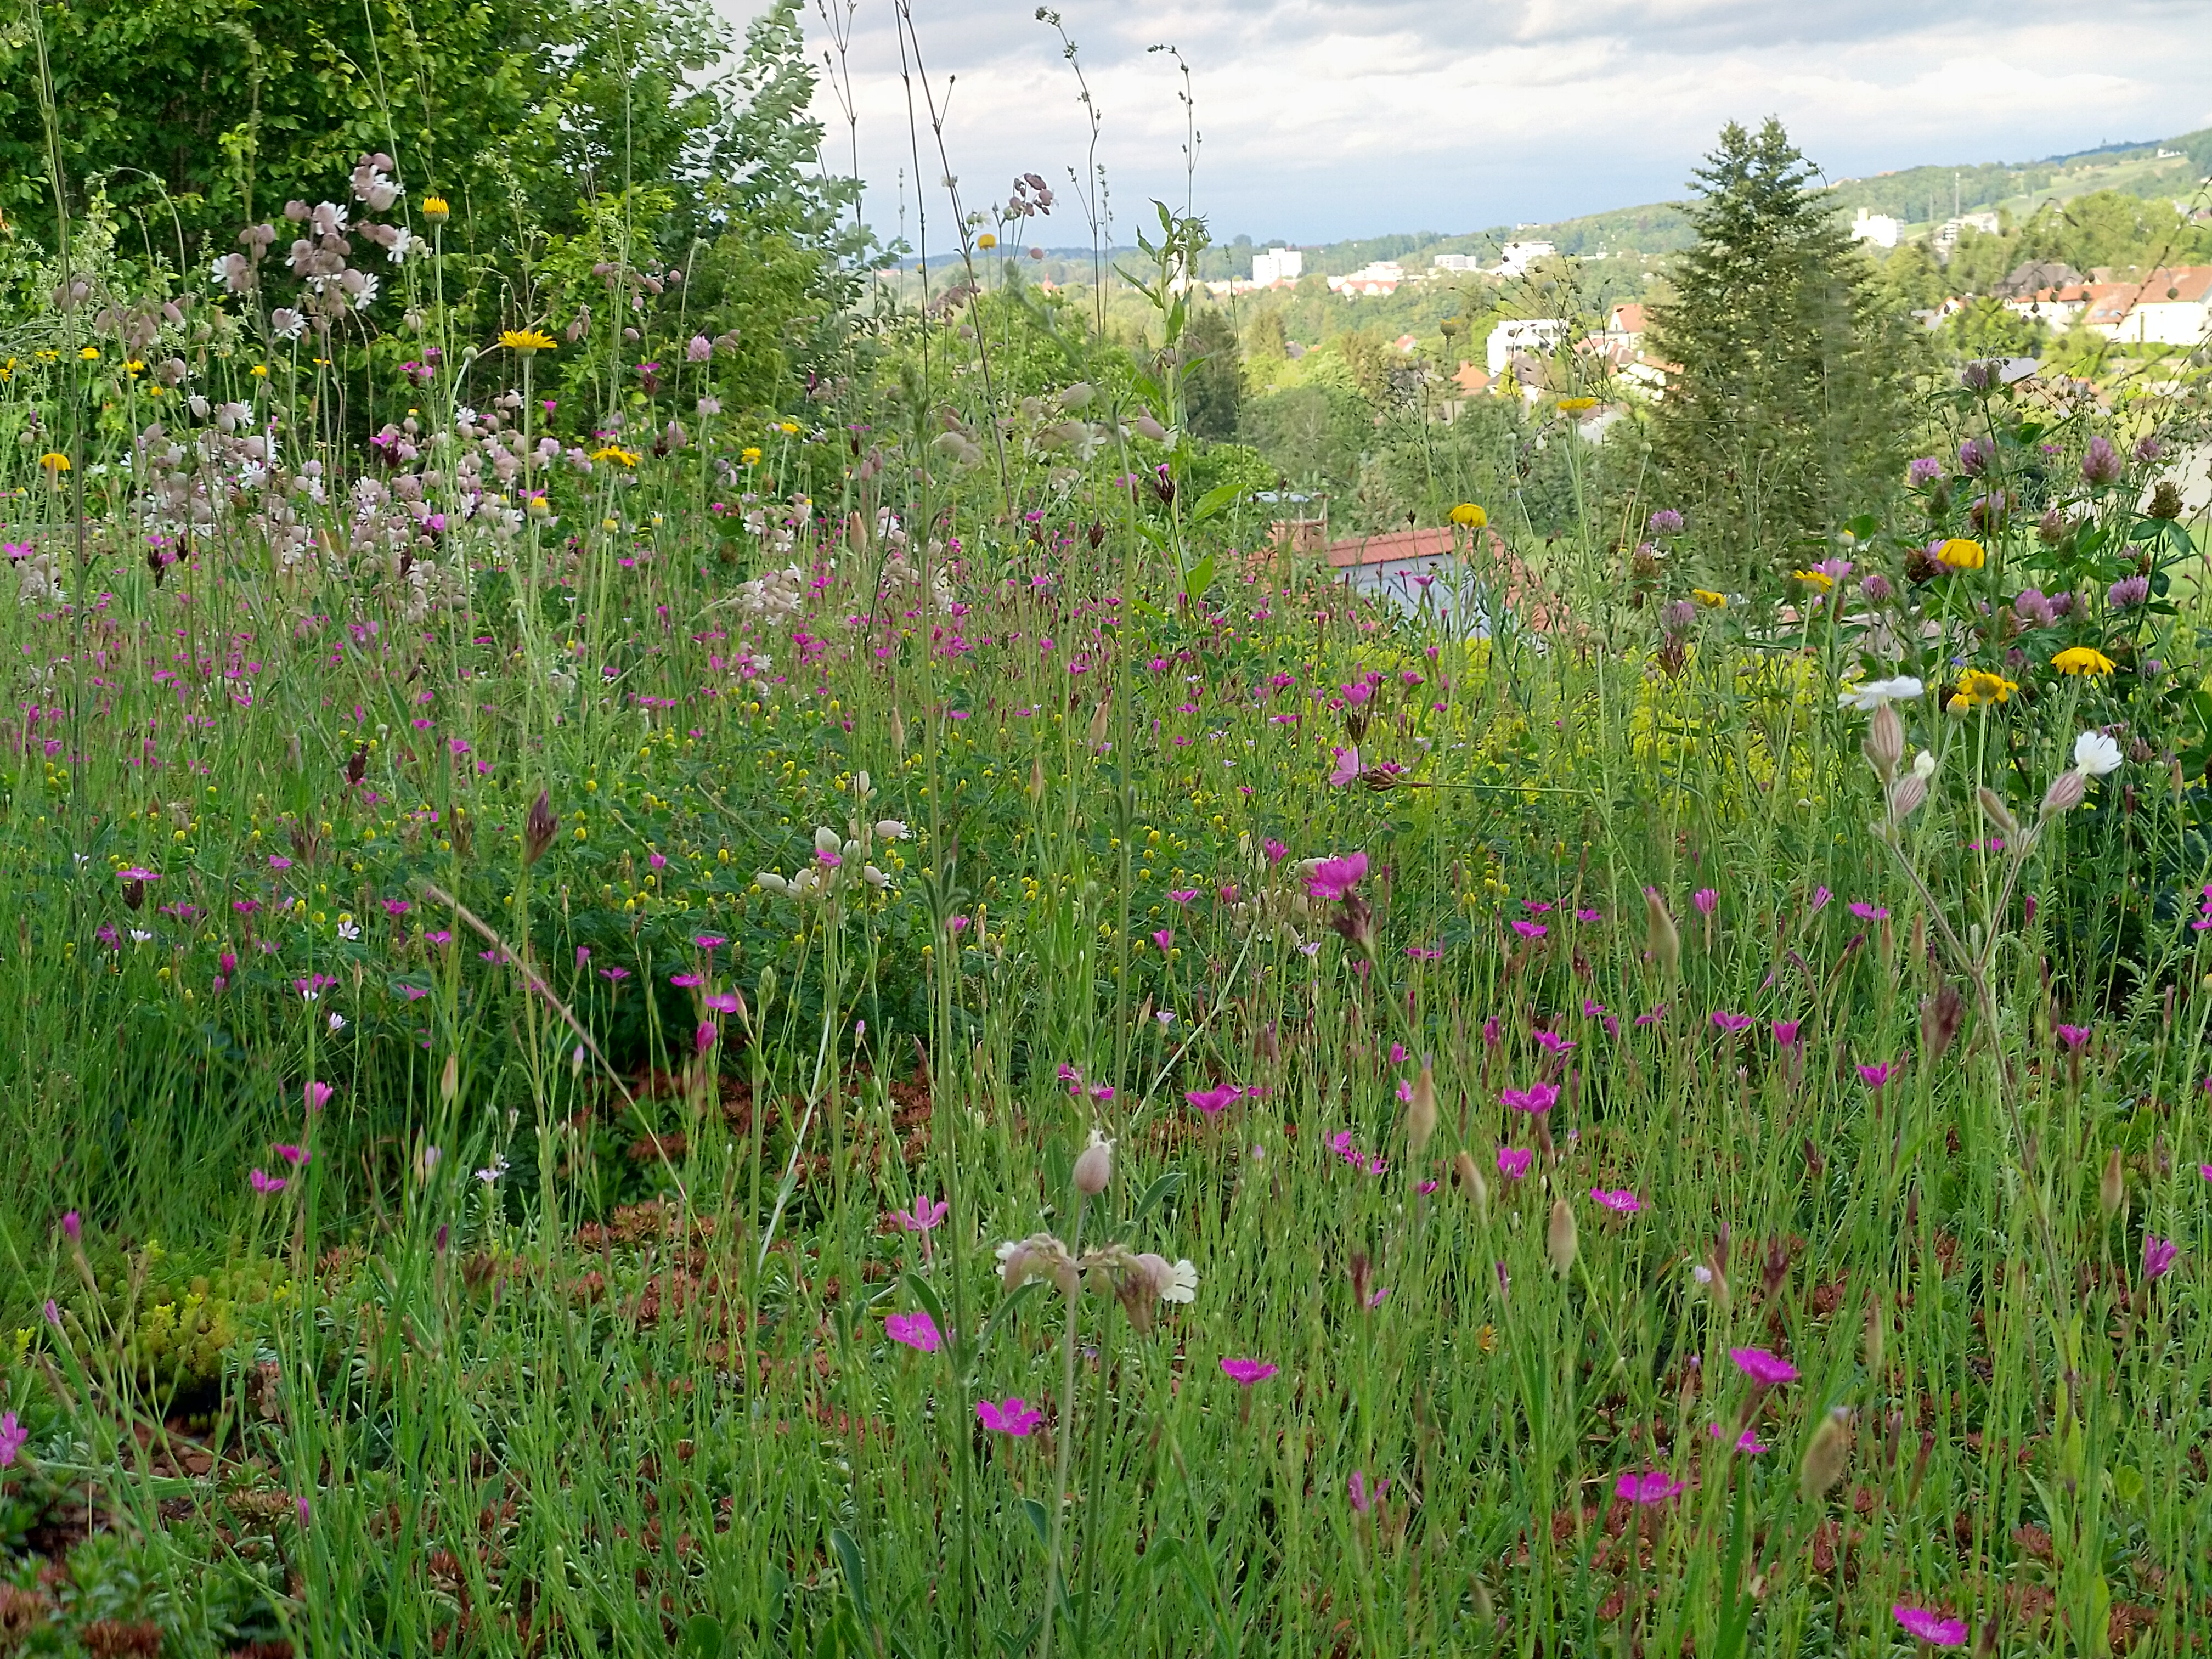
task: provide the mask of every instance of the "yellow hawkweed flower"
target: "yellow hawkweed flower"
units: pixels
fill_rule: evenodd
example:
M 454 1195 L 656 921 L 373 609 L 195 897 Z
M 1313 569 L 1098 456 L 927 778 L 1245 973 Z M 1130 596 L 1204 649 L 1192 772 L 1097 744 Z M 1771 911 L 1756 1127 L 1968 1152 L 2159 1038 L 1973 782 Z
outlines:
M 1480 505 L 1464 502 L 1455 506 L 1449 514 L 1450 523 L 1457 526 L 1477 530 L 1486 528 L 1487 521 L 1486 511 Z
M 99 349 L 94 347 L 88 346 L 82 349 L 78 354 L 81 359 L 87 361 L 98 361 L 100 356 Z
M 1589 396 L 1577 396 L 1560 399 L 1558 405 L 1561 412 L 1573 414 L 1584 412 L 1597 406 L 1598 399 Z
M 2094 647 L 2078 646 L 2062 650 L 2051 659 L 2052 665 L 2063 674 L 2072 675 L 2108 676 L 2114 672 L 2115 665 L 2112 660 Z
M 1986 555 L 1983 547 L 1978 542 L 1967 538 L 1954 538 L 1945 541 L 1936 550 L 1936 556 L 1941 562 L 1958 570 L 1975 570 L 1984 568 Z
M 1833 578 L 1827 572 L 1808 568 L 1793 571 L 1793 577 L 1823 593 L 1832 590 L 1834 584 Z
M 556 343 L 552 337 L 536 329 L 503 330 L 500 334 L 498 343 L 500 346 L 526 356 L 538 350 L 549 350 L 556 348 Z
M 994 234 L 987 232 L 977 237 L 977 246 L 987 251 L 996 248 L 997 240 Z
M 422 208 L 424 216 L 433 223 L 442 223 L 451 216 L 450 204 L 442 196 L 432 194 L 422 198 Z
M 777 429 L 787 435 L 797 435 L 801 428 L 796 422 L 786 421 L 778 424 Z
M 751 466 L 759 465 L 762 459 L 762 451 L 757 447 L 747 447 L 742 450 L 740 459 L 743 465 Z
M 49 452 L 40 456 L 39 465 L 51 475 L 58 475 L 70 469 L 71 463 L 67 456 L 58 452 Z
M 1698 605 L 1708 608 L 1718 609 L 1727 607 L 1728 600 L 1726 595 L 1711 590 L 1692 589 L 1692 597 Z
M 1962 673 L 1948 707 L 1959 711 L 2004 703 L 2018 688 L 2018 684 L 1990 670 L 1969 669 Z
M 592 453 L 591 459 L 596 462 L 612 462 L 629 468 L 635 467 L 641 458 L 638 453 L 629 452 L 612 444 Z
M 250 372 L 252 376 L 258 378 L 266 378 L 269 372 L 266 364 L 256 364 L 252 367 Z

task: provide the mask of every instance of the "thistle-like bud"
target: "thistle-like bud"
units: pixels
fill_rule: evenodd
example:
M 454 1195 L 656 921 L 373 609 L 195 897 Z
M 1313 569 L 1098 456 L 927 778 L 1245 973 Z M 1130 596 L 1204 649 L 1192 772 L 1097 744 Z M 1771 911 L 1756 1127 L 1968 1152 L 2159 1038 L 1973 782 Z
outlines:
M 2020 836 L 2020 828 L 2015 818 L 2001 798 L 1990 788 L 1983 786 L 1978 792 L 1978 799 L 1982 813 L 1992 826 L 2010 842 Z
M 1110 1182 L 1113 1170 L 1112 1155 L 1113 1142 L 1094 1127 L 1089 1144 L 1077 1159 L 1073 1170 L 1073 1182 L 1079 1192 L 1086 1196 L 1095 1196 L 1103 1192 Z
M 1437 1109 L 1431 1062 L 1425 1058 L 1418 1077 L 1413 1084 L 1406 1116 L 1406 1124 L 1409 1143 L 1416 1154 L 1424 1152 L 1437 1125 Z
M 1863 743 L 1863 752 L 1880 778 L 1886 783 L 1893 779 L 1904 752 L 1905 738 L 1901 719 L 1893 706 L 1885 701 L 1874 712 L 1869 720 L 1868 734 Z
M 2126 1195 L 2124 1164 L 2122 1152 L 2117 1146 L 2110 1152 L 2100 1178 L 2099 1191 L 2100 1212 L 2108 1218 L 2119 1211 Z
M 1647 905 L 1647 954 L 1669 977 L 1678 971 L 1680 949 L 1679 935 L 1673 920 L 1656 888 L 1646 888 L 1644 895 Z
M 557 822 L 550 807 L 549 793 L 543 789 L 530 809 L 526 820 L 526 864 L 534 865 L 549 848 L 557 830 Z
M 1808 1504 L 1820 1502 L 1841 1477 L 1848 1463 L 1850 1451 L 1850 1421 L 1848 1411 L 1839 1407 L 1821 1420 L 1807 1448 L 1801 1467 L 1800 1485 L 1801 1498 Z
M 2040 817 L 2045 820 L 2080 805 L 2086 795 L 2086 776 L 2079 768 L 2070 768 L 2058 775 L 2049 787 L 2040 809 Z
M 1577 1226 L 1572 1208 L 1565 1198 L 1555 1199 L 1547 1229 L 1547 1253 L 1553 1270 L 1564 1277 L 1574 1266 L 1578 1252 Z

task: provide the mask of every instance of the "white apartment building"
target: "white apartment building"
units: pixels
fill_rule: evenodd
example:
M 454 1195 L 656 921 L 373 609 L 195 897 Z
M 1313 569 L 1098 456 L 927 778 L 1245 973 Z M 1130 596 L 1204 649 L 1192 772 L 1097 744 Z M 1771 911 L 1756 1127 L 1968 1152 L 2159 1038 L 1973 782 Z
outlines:
M 1569 332 L 1570 322 L 1560 319 L 1528 319 L 1502 321 L 1488 335 L 1486 343 L 1486 367 L 1493 380 L 1502 373 L 1516 349 L 1541 353 L 1553 349 Z
M 1871 213 L 1863 206 L 1858 209 L 1850 228 L 1852 240 L 1870 242 L 1887 250 L 1897 246 L 1901 228 L 1899 221 L 1892 216 Z
M 1272 287 L 1280 283 L 1295 283 L 1303 273 L 1303 253 L 1301 250 L 1276 246 L 1254 255 L 1251 282 L 1255 288 Z
M 1546 241 L 1515 241 L 1505 244 L 1501 250 L 1501 259 L 1496 273 L 1507 277 L 1516 277 L 1525 275 L 1532 264 L 1537 259 L 1554 255 L 1557 251 L 1554 245 Z

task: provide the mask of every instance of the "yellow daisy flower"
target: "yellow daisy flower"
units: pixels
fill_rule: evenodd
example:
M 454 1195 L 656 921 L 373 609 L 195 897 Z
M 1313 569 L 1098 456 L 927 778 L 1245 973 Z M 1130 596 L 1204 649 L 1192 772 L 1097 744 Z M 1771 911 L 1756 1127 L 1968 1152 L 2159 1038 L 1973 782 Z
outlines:
M 2108 676 L 2114 672 L 2115 665 L 2112 659 L 2094 647 L 2078 646 L 2062 650 L 2051 659 L 2052 665 L 2063 673 L 2071 675 Z
M 1937 550 L 1936 556 L 1940 562 L 1958 570 L 1974 570 L 1982 568 L 1985 562 L 1985 552 L 1980 543 L 1968 538 L 1954 538 L 1945 541 Z

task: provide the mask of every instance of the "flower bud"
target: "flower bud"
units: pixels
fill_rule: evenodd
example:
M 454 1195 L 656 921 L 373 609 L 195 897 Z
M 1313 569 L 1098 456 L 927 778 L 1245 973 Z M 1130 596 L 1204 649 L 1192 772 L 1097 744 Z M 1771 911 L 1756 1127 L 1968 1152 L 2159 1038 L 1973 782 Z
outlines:
M 2047 791 L 2040 809 L 2040 817 L 2047 819 L 2080 805 L 2086 794 L 2086 776 L 2077 767 L 2061 773 L 2053 781 Z
M 1679 968 L 1680 939 L 1674 922 L 1656 888 L 1646 888 L 1645 894 L 1647 907 L 1647 954 L 1668 976 L 1674 975 Z
M 1073 1181 L 1078 1191 L 1086 1196 L 1095 1196 L 1102 1193 L 1110 1182 L 1112 1175 L 1112 1142 L 1094 1127 L 1089 1144 L 1077 1159 L 1073 1169 Z
M 534 865 L 549 848 L 557 831 L 557 821 L 550 807 L 549 792 L 542 791 L 530 808 L 526 818 L 526 863 Z
M 1900 825 L 1926 800 L 1928 791 L 1926 780 L 1917 772 L 1911 772 L 1899 778 L 1890 786 L 1888 793 L 1888 808 L 1890 821 Z
M 2109 1217 L 2119 1211 L 2126 1195 L 2124 1164 L 2121 1150 L 2116 1146 L 2110 1152 L 2100 1178 L 2099 1191 L 2100 1210 L 2103 1215 Z
M 1886 783 L 1893 777 L 1903 756 L 1905 740 L 1901 720 L 1893 705 L 1885 702 L 1875 709 L 1869 721 L 1868 735 L 1863 743 L 1863 752 L 1877 774 Z
M 1437 1125 L 1437 1112 L 1431 1065 L 1425 1058 L 1413 1085 L 1406 1116 L 1406 1124 L 1409 1144 L 1416 1154 L 1424 1152 Z
M 1473 1199 L 1480 1214 L 1486 1217 L 1489 1196 L 1486 1182 L 1471 1153 L 1463 1149 L 1455 1155 L 1453 1164 L 1454 1177 L 1458 1187 Z
M 1819 1503 L 1842 1476 L 1850 1454 L 1850 1424 L 1849 1413 L 1839 1407 L 1821 1420 L 1806 1449 L 1801 1467 L 1800 1483 L 1801 1498 L 1808 1504 Z
M 458 1095 L 459 1080 L 458 1054 L 449 1054 L 441 1071 L 440 1086 L 441 1101 L 449 1106 Z
M 1547 1253 L 1553 1270 L 1563 1276 L 1571 1271 L 1577 1259 L 1578 1249 L 1577 1229 L 1573 1210 L 1563 1196 L 1554 1201 L 1547 1230 Z
M 1877 1389 L 1882 1373 L 1887 1323 L 1884 1299 L 1878 1294 L 1870 1300 L 1866 1310 L 1863 1334 L 1863 1350 L 1865 1366 L 1870 1376 L 1875 1379 Z
M 1992 789 L 1984 786 L 1978 792 L 1978 800 L 1983 815 L 1995 829 L 2009 841 L 2021 834 L 2018 823 L 2003 801 Z

